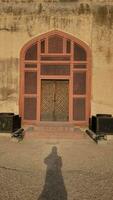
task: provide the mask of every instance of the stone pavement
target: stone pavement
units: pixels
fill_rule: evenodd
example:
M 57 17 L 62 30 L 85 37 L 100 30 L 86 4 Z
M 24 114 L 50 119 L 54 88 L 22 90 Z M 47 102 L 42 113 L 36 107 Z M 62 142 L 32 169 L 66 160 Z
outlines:
M 85 137 L 77 139 L 69 138 L 60 139 L 60 137 L 56 138 L 26 138 L 20 142 L 13 140 L 10 137 L 0 136 L 0 200 L 113 200 L 113 141 L 111 140 L 103 143 L 97 144 L 86 135 Z

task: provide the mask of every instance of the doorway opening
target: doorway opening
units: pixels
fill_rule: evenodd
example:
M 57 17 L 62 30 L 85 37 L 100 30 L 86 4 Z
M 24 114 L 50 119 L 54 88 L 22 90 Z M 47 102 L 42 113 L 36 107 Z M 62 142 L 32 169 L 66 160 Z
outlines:
M 42 80 L 41 83 L 41 121 L 68 121 L 69 119 L 69 81 L 67 80 Z

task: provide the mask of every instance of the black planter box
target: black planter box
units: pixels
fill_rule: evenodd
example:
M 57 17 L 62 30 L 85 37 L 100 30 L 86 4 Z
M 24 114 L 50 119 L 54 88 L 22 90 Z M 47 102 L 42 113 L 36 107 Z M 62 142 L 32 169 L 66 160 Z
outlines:
M 20 115 L 16 115 L 13 113 L 0 113 L 0 131 L 1 133 L 5 132 L 7 133 L 11 133 L 19 129 L 20 127 L 21 129 L 21 117 L 18 116 Z
M 90 118 L 89 123 L 89 128 L 94 132 L 97 134 L 113 134 L 113 119 L 112 115 L 102 114 L 97 114 L 96 116 L 92 116 L 92 118 Z

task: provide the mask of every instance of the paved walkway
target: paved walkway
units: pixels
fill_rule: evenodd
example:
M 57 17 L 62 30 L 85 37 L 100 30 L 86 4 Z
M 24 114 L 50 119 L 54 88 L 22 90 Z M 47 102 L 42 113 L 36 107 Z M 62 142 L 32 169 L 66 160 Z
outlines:
M 27 138 L 20 142 L 15 141 L 10 139 L 10 137 L 0 136 L 0 200 L 113 200 L 113 141 L 111 140 L 103 143 L 97 144 L 86 135 L 80 139 L 66 138 L 62 139 L 58 138 L 34 138 Z

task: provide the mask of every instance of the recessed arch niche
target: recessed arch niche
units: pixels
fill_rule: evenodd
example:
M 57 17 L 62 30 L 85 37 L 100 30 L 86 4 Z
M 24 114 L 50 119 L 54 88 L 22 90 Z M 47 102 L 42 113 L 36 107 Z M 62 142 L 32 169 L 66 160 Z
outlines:
M 31 40 L 22 48 L 20 56 L 20 104 L 19 102 L 20 114 L 23 121 L 29 124 L 33 123 L 37 124 L 42 121 L 57 121 L 73 123 L 80 125 L 87 124 L 90 115 L 91 81 L 91 51 L 87 44 L 78 39 L 73 36 L 63 32 L 55 30 L 41 35 Z

